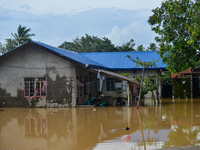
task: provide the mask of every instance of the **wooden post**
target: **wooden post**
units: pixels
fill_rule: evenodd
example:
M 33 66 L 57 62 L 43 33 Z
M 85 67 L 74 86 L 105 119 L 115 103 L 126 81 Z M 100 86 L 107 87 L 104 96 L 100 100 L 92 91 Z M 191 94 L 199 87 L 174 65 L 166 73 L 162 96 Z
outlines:
M 160 77 L 159 86 L 159 98 L 162 98 L 162 70 L 160 70 L 159 79 Z
M 191 77 L 190 75 L 191 79 L 190 77 L 191 85 L 191 103 L 193 103 L 193 82 L 192 73 L 192 69 L 191 72 Z

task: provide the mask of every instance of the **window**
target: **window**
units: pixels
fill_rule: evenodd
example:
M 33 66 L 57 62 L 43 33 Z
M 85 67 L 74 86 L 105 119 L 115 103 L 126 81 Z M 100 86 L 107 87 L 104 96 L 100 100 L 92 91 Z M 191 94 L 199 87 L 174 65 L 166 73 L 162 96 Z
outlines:
M 41 97 L 46 96 L 46 78 L 25 78 L 24 81 L 24 96 L 27 97 L 33 97 L 31 96 Z
M 115 91 L 115 86 L 114 83 L 115 85 L 115 80 L 112 78 L 108 78 L 107 81 L 107 91 Z

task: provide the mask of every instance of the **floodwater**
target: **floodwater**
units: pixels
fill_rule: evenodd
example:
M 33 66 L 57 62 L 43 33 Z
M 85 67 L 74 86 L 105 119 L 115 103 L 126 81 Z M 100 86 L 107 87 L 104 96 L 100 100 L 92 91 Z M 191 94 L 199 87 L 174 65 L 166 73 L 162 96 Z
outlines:
M 88 108 L 2 108 L 5 110 L 0 112 L 0 150 L 91 150 L 123 150 L 140 149 L 138 150 L 147 149 L 155 149 L 185 146 L 196 146 L 198 149 L 200 145 L 200 101 L 193 103 L 182 102 L 172 103 L 165 103 L 160 106 L 139 107 L 137 110 L 135 107 L 108 107 L 100 108 L 102 107 Z M 131 139 L 124 139 L 128 134 Z M 130 130 L 125 130 L 128 126 Z

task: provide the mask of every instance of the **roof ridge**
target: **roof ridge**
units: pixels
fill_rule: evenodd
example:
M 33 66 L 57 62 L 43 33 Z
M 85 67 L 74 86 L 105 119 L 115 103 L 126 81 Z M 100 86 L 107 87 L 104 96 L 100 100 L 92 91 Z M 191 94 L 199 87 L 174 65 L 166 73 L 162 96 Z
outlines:
M 91 53 L 89 54 L 103 53 L 141 53 L 148 52 L 146 53 L 155 52 L 159 52 L 157 51 L 127 51 L 119 52 L 115 51 L 117 52 L 77 52 L 80 54 Z

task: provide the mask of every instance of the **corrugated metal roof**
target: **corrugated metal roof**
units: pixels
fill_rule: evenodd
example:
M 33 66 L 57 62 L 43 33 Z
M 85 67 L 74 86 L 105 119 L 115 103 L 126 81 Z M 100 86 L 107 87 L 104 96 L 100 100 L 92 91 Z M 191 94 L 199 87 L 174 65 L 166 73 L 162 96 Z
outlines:
M 78 53 L 83 56 L 107 67 L 111 69 L 112 70 L 126 70 L 141 69 L 141 65 L 137 67 L 135 62 L 131 61 L 128 57 L 125 56 L 130 55 L 131 58 L 136 59 L 137 57 L 143 61 L 145 62 L 152 61 L 154 60 L 152 59 L 158 60 L 156 63 L 157 66 L 154 68 L 157 70 L 161 70 L 159 69 L 165 70 L 166 68 L 166 64 L 163 63 L 157 51 L 142 51 L 138 52 L 103 52 L 85 53 Z M 149 69 L 151 69 L 150 67 Z
M 52 51 L 65 57 L 70 58 L 70 59 L 85 65 L 88 67 L 104 68 L 106 68 L 103 64 L 99 64 L 98 62 L 91 60 L 93 59 L 88 59 L 87 57 L 83 57 L 83 56 L 76 52 L 71 51 L 55 47 L 42 43 L 34 41 L 32 41 L 32 42 L 44 47 L 47 48 L 47 49 Z
M 39 42 L 34 41 L 30 41 L 1 56 L 0 57 L 4 57 L 5 56 L 14 54 L 14 52 L 22 47 L 23 47 L 32 43 L 34 43 L 45 48 L 49 51 L 57 55 L 71 60 L 82 64 L 86 66 L 86 67 L 100 69 L 113 70 L 126 70 L 141 69 L 141 66 L 137 67 L 136 64 L 127 57 L 125 56 L 129 55 L 134 59 L 138 58 L 145 62 L 154 60 L 160 60 L 156 62 L 157 67 L 155 69 L 159 70 L 162 69 L 162 70 L 166 69 L 166 66 L 162 61 L 156 51 L 151 51 L 131 52 L 103 52 L 83 53 L 79 53 L 59 48 L 55 47 Z

